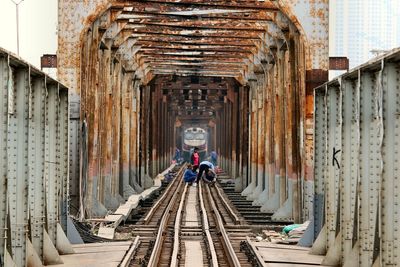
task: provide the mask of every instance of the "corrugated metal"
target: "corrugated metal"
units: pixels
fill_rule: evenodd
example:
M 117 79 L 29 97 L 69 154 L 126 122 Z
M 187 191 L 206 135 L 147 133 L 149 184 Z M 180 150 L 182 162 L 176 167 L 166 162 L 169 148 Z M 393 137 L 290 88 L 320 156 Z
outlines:
M 68 207 L 68 92 L 66 88 L 36 69 L 5 51 L 0 49 L 0 88 L 1 92 L 0 103 L 1 114 L 0 135 L 0 163 L 1 167 L 0 182 L 0 256 L 4 261 L 4 252 L 10 255 L 17 266 L 24 266 L 29 263 L 33 253 L 26 250 L 31 242 L 36 255 L 43 261 L 45 255 L 44 246 L 45 232 L 49 233 L 52 243 L 56 245 L 57 229 L 57 224 L 61 222 L 65 225 Z
M 325 260 L 326 264 L 343 264 L 343 266 L 392 266 L 399 262 L 400 249 L 398 245 L 399 235 L 399 194 L 398 190 L 400 175 L 399 169 L 400 133 L 400 50 L 392 53 L 360 67 L 320 87 L 315 90 L 316 115 L 315 124 L 315 182 L 316 186 L 315 219 L 315 233 L 321 232 L 314 247 L 314 251 L 327 251 Z

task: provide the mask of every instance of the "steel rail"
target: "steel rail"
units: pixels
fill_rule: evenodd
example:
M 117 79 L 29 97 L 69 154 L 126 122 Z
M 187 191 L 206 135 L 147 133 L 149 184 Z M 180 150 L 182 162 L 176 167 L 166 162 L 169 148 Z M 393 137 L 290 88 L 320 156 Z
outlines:
M 208 197 L 212 208 L 214 212 L 213 212 L 216 219 L 217 224 L 216 225 L 220 232 L 222 236 L 224 242 L 223 243 L 225 248 L 228 255 L 228 260 L 230 260 L 231 266 L 240 267 L 241 265 L 238 259 L 230 241 L 227 233 L 223 224 L 223 222 L 220 214 L 212 197 L 211 192 L 208 186 L 207 187 Z
M 168 221 L 171 214 L 170 210 L 171 211 L 176 199 L 178 195 L 176 192 L 179 189 L 183 182 L 182 172 L 180 170 L 179 174 L 174 178 L 178 180 L 179 180 L 177 188 L 174 193 L 168 205 L 165 210 L 164 209 L 163 215 L 159 224 L 159 228 L 157 234 L 156 240 L 150 258 L 149 257 L 148 267 L 157 266 L 160 256 L 162 249 L 163 240 L 165 237 L 164 232 L 167 226 Z M 181 197 L 184 197 L 183 193 Z
M 174 230 L 174 241 L 172 257 L 170 266 L 174 266 L 174 267 L 178 266 L 179 260 L 178 262 L 179 245 L 180 241 L 181 225 L 182 214 L 183 206 L 185 201 L 188 185 L 186 182 L 185 186 L 180 202 L 175 221 Z
M 207 212 L 205 208 L 204 203 L 202 192 L 202 184 L 200 181 L 199 186 L 199 196 L 201 212 L 202 214 L 203 228 L 207 238 L 207 241 L 211 256 L 211 261 L 212 267 L 216 267 L 219 266 L 216 251 L 214 245 L 209 228 L 209 224 L 207 214 Z
M 162 203 L 163 203 L 165 199 L 168 195 L 169 193 L 172 189 L 175 184 L 175 183 L 179 182 L 178 183 L 183 179 L 175 179 L 180 176 L 185 168 L 186 164 L 184 164 L 178 172 L 173 182 L 169 184 L 169 185 L 162 196 L 152 207 L 147 214 L 143 221 L 147 224 L 150 219 L 154 216 L 154 214 Z M 177 181 L 178 180 L 180 181 Z
M 136 236 L 136 237 L 133 243 L 132 243 L 130 248 L 124 257 L 123 261 L 117 266 L 119 267 L 128 267 L 130 264 L 132 258 L 135 251 L 138 247 L 140 244 L 140 236 Z
M 228 212 L 230 216 L 234 222 L 234 224 L 241 224 L 241 221 L 223 196 L 221 192 L 218 184 L 215 184 L 215 188 L 220 199 L 225 208 Z

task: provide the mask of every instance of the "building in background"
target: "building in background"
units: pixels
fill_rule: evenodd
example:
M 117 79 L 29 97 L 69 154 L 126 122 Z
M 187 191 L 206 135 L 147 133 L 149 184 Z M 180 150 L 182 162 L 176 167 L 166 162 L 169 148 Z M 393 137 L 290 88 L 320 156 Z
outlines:
M 381 53 L 400 46 L 400 0 L 336 0 L 330 2 L 330 39 L 329 43 L 330 47 L 330 56 L 345 56 L 349 58 L 350 64 L 350 69 L 367 61 Z M 330 79 L 344 72 L 342 71 L 331 71 Z

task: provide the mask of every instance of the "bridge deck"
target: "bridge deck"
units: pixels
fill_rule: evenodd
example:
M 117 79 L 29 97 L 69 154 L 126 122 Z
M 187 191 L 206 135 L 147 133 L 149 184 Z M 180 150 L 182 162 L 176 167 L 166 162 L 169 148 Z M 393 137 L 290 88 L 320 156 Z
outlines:
M 130 242 L 114 242 L 98 243 L 86 244 L 72 245 L 75 253 L 70 255 L 61 255 L 61 258 L 64 264 L 52 265 L 55 267 L 71 267 L 75 266 L 96 267 L 115 267 L 119 266 L 123 262 L 125 258 L 130 256 L 128 252 L 133 244 L 134 242 L 128 241 Z
M 276 244 L 268 242 L 255 242 L 249 240 L 250 245 L 252 246 L 260 261 L 264 263 L 266 267 L 294 267 L 317 266 L 327 266 L 322 264 L 324 256 L 314 255 L 309 254 L 310 249 L 308 248 L 297 246 Z

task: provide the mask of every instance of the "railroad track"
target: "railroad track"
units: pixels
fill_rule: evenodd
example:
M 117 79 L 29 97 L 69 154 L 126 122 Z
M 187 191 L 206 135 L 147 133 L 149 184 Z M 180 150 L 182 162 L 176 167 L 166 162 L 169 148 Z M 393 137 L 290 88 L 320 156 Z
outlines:
M 140 236 L 140 244 L 130 265 L 131 266 L 252 266 L 245 253 L 241 248 L 240 243 L 248 236 L 252 236 L 251 228 L 246 226 L 244 220 L 235 210 L 231 208 L 229 203 L 223 195 L 223 191 L 218 185 L 210 186 L 200 182 L 198 187 L 189 186 L 183 182 L 183 173 L 186 166 L 182 166 L 182 169 L 176 170 L 176 177 L 168 186 L 163 194 L 145 216 L 137 222 L 137 224 L 131 227 L 134 236 Z

